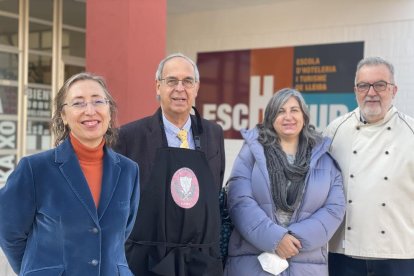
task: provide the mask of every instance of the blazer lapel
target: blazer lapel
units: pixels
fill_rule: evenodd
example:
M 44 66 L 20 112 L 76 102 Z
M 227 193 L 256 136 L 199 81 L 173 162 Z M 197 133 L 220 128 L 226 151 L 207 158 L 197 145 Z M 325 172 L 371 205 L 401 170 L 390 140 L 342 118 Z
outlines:
M 118 157 L 116 155 L 112 150 L 105 147 L 104 160 L 103 166 L 102 187 L 99 205 L 98 208 L 98 215 L 100 220 L 104 214 L 110 202 L 118 184 L 121 171 L 121 167 L 117 164 L 120 162 Z
M 160 119 L 161 113 L 161 108 L 159 108 L 156 113 L 152 116 L 150 123 L 148 126 L 148 130 L 146 133 L 146 138 L 148 142 L 147 144 L 150 145 L 155 145 L 153 146 L 148 147 L 148 153 L 149 157 L 148 160 L 155 160 L 155 156 L 158 149 L 159 148 L 163 148 L 161 147 L 168 146 L 163 144 L 164 138 L 166 142 L 167 141 L 166 134 L 165 136 L 165 131 L 162 131 Z M 151 163 L 151 169 L 152 167 L 153 163 L 152 165 Z
M 209 145 L 208 144 L 209 142 L 207 138 L 206 137 L 206 130 L 204 126 L 203 127 L 204 130 L 203 133 L 199 135 L 200 137 L 201 151 L 203 151 L 206 155 L 206 159 L 207 157 L 208 149 Z
M 96 223 L 98 223 L 97 217 L 97 213 L 93 198 L 88 185 L 82 171 L 77 157 L 68 138 L 56 148 L 55 155 L 55 161 L 62 164 L 59 167 L 68 184 L 76 197 L 78 198 L 80 202 L 85 208 Z

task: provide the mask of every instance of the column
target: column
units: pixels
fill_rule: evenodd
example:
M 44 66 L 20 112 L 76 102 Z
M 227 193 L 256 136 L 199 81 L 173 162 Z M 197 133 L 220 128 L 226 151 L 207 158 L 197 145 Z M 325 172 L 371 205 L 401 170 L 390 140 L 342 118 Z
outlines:
M 104 76 L 107 82 L 108 86 L 118 105 L 118 121 L 120 125 L 143 117 L 152 114 L 158 106 L 155 95 L 155 71 L 160 60 L 166 55 L 166 0 L 87 0 L 86 27 L 86 70 Z

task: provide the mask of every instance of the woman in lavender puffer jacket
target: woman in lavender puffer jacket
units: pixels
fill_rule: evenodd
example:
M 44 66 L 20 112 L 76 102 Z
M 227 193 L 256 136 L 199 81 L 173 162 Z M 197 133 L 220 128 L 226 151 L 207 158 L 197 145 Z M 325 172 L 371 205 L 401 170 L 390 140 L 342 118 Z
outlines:
M 275 253 L 288 261 L 289 267 L 279 275 L 286 276 L 328 276 L 327 243 L 342 221 L 345 211 L 345 201 L 342 184 L 342 176 L 335 162 L 328 153 L 330 141 L 321 137 L 309 123 L 309 113 L 302 96 L 298 91 L 291 89 L 283 89 L 274 94 L 266 108 L 264 122 L 253 129 L 241 131 L 245 142 L 234 164 L 229 183 L 228 205 L 231 218 L 235 226 L 229 242 L 229 254 L 225 269 L 225 276 L 267 276 L 272 275 L 262 269 L 257 257 L 264 252 Z

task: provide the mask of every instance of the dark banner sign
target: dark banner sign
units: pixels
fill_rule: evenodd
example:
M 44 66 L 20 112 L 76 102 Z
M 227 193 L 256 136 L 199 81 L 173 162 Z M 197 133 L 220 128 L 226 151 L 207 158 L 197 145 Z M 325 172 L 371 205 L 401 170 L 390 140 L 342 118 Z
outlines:
M 204 118 L 218 122 L 223 128 L 225 132 L 225 138 L 240 138 L 239 131 L 244 128 L 252 128 L 262 120 L 264 110 L 271 96 L 278 90 L 285 87 L 292 87 L 302 92 L 311 112 L 311 122 L 318 128 L 322 130 L 333 119 L 355 108 L 356 104 L 353 88 L 355 69 L 359 60 L 363 58 L 363 42 L 332 44 L 292 47 L 204 53 L 199 53 L 197 60 L 201 78 L 201 84 L 196 104 Z

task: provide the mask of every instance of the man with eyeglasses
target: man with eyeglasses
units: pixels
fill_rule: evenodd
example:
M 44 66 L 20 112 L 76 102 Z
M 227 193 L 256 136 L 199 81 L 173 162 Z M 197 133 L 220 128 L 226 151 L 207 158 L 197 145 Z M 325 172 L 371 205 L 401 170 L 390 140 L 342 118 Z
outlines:
M 358 105 L 355 110 L 335 120 L 327 127 L 325 134 L 332 138 L 330 152 L 339 164 L 343 172 L 345 193 L 347 200 L 346 216 L 341 226 L 329 243 L 329 271 L 331 276 L 414 276 L 414 221 L 412 213 L 414 206 L 414 119 L 398 111 L 392 102 L 398 90 L 395 83 L 393 65 L 380 57 L 369 57 L 360 61 L 357 66 L 354 89 Z
M 160 62 L 156 75 L 156 95 L 161 107 L 151 116 L 122 126 L 120 130 L 117 151 L 137 162 L 140 167 L 141 199 L 136 224 L 126 244 L 126 253 L 129 266 L 135 275 L 151 276 L 156 275 L 181 276 L 218 276 L 223 274 L 219 248 L 219 240 L 220 220 L 218 194 L 223 182 L 225 163 L 223 131 L 219 125 L 201 118 L 193 106 L 200 84 L 199 72 L 195 63 L 188 57 L 177 53 L 167 57 Z M 190 115 L 193 109 L 196 115 Z

